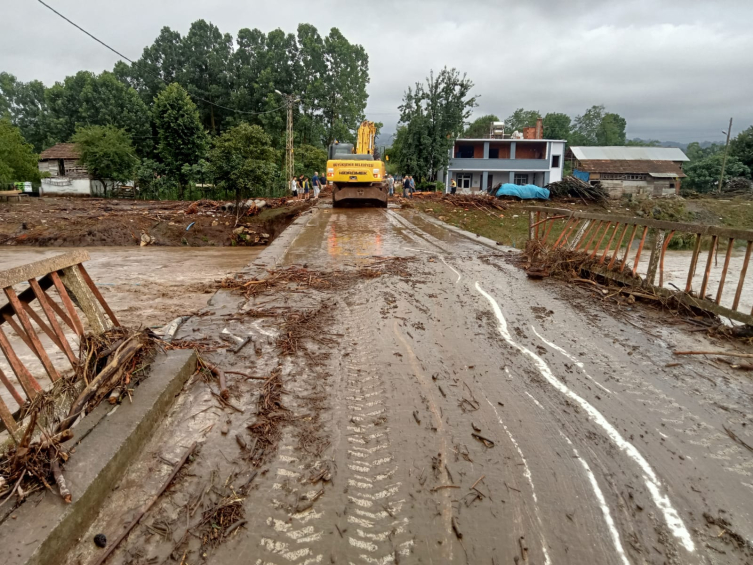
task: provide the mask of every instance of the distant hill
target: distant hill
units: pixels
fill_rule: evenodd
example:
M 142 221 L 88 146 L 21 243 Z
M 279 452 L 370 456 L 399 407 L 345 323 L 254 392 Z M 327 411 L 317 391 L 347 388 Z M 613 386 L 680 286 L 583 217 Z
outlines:
M 683 151 L 687 151 L 688 143 L 684 143 L 672 141 L 660 141 L 660 147 L 672 147 L 679 148 Z M 706 148 L 714 144 L 714 142 L 704 141 L 700 143 L 701 148 Z M 637 141 L 644 142 L 648 141 L 641 138 L 634 138 L 630 141 Z

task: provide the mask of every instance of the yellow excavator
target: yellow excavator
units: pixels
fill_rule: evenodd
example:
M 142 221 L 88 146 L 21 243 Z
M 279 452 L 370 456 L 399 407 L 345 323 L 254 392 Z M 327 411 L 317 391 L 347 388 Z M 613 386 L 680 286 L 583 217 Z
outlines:
M 388 199 L 388 187 L 385 177 L 385 166 L 382 160 L 374 160 L 376 128 L 375 123 L 364 120 L 358 129 L 356 145 L 336 142 L 329 146 L 327 166 L 327 181 L 333 185 L 333 207 L 349 205 L 374 205 L 386 208 Z

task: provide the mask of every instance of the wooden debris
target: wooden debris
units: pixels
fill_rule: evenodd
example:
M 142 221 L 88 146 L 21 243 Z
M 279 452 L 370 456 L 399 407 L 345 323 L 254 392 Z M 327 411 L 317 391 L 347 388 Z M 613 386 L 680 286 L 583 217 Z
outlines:
M 141 519 L 144 515 L 162 495 L 174 479 L 178 472 L 186 462 L 196 447 L 195 441 L 186 451 L 174 468 L 171 473 L 155 495 L 146 503 L 131 522 L 125 526 L 123 530 L 117 537 L 113 543 L 104 551 L 94 563 L 94 565 L 102 565 L 105 561 Z

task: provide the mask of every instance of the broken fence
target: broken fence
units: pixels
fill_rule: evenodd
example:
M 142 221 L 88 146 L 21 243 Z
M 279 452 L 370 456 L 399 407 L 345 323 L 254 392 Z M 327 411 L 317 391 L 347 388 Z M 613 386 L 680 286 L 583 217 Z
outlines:
M 84 334 L 84 328 L 77 309 L 83 313 L 92 332 L 99 333 L 119 324 L 115 316 L 84 267 L 83 262 L 89 259 L 88 252 L 80 250 L 66 253 L 0 272 L 0 284 L 8 302 L 0 308 L 0 350 L 16 378 L 16 384 L 0 369 L 0 380 L 20 408 L 44 389 L 22 361 L 2 326 L 7 324 L 40 362 L 51 383 L 60 379 L 60 372 L 51 361 L 49 348 L 56 348 L 64 354 L 71 366 L 75 369 L 79 362 L 78 356 L 73 350 L 63 328 L 64 323 L 80 340 Z M 17 423 L 6 403 L 0 395 L 0 420 L 13 436 L 17 429 Z M 13 287 L 28 282 L 29 287 L 18 294 Z M 50 342 L 46 349 L 40 338 L 40 332 L 47 336 Z M 50 294 L 54 290 L 60 304 Z
M 660 296 L 673 297 L 688 306 L 699 309 L 743 323 L 753 325 L 753 311 L 742 311 L 740 304 L 753 245 L 753 231 L 698 224 L 663 221 L 643 218 L 578 212 L 565 209 L 538 207 L 525 207 L 529 214 L 529 240 L 535 240 L 549 250 L 563 249 L 581 254 L 588 263 L 584 266 L 587 270 L 630 286 L 649 288 Z M 669 289 L 664 286 L 664 260 L 669 245 L 673 238 L 683 235 L 693 236 L 694 242 L 682 288 Z M 746 246 L 741 267 L 731 274 L 730 263 L 736 245 Z M 712 281 L 712 269 L 721 245 L 725 257 L 718 281 Z M 650 253 L 646 274 L 642 278 L 638 272 L 641 258 L 647 245 Z M 702 281 L 699 288 L 693 289 L 693 281 L 704 254 L 705 262 Z M 723 292 L 728 282 L 736 285 L 734 299 L 723 304 Z

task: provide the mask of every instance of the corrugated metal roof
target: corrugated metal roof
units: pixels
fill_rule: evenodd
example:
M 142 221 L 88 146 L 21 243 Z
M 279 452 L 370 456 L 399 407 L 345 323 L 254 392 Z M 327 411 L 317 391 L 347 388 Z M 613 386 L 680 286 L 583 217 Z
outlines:
M 577 167 L 580 170 L 592 173 L 622 173 L 629 174 L 666 173 L 672 176 L 681 177 L 685 176 L 681 170 L 679 165 L 674 162 L 670 161 L 630 160 L 582 160 Z
M 597 146 L 574 146 L 569 148 L 577 160 L 639 160 L 662 161 L 689 161 L 689 159 L 680 148 L 651 147 Z
M 659 172 L 650 172 L 648 173 L 651 177 L 656 178 L 677 178 L 681 176 L 675 173 Z M 686 175 L 682 175 L 683 177 Z

